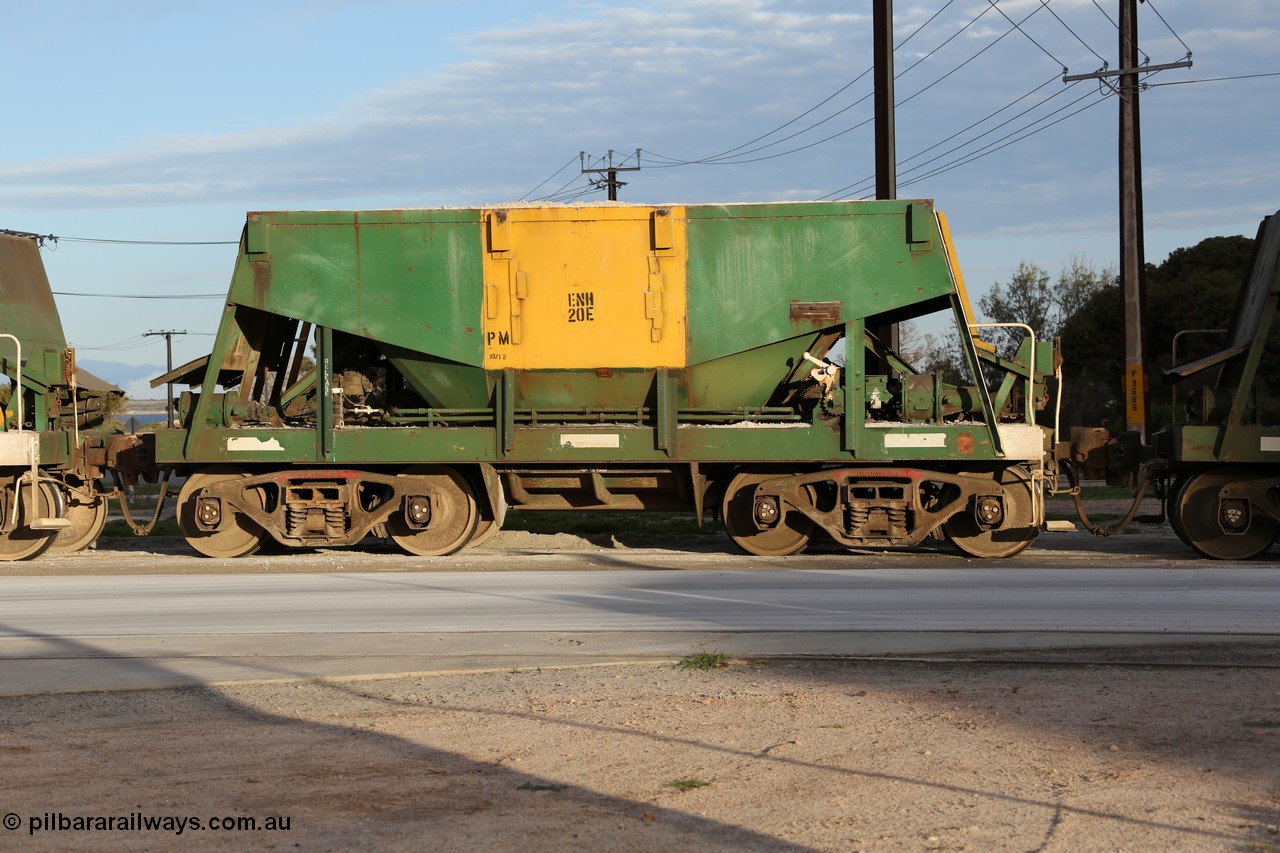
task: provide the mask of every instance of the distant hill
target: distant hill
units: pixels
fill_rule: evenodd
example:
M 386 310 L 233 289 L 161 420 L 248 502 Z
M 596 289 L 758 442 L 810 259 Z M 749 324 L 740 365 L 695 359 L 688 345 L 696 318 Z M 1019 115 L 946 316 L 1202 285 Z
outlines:
M 165 401 L 162 399 L 143 399 L 129 398 L 126 404 L 126 412 L 129 414 L 156 414 L 165 412 Z
M 131 402 L 136 401 L 159 399 L 163 401 L 164 389 L 151 389 L 150 380 L 163 374 L 165 370 L 164 365 L 135 365 L 109 361 L 82 358 L 78 357 L 77 364 L 103 379 L 124 389 Z M 157 411 L 164 411 L 162 401 Z

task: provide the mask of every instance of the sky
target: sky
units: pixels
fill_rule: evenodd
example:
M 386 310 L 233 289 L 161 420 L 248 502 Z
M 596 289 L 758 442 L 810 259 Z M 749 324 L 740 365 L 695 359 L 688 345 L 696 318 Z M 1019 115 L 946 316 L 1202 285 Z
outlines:
M 63 237 L 43 251 L 67 336 L 81 360 L 140 399 L 160 397 L 145 381 L 164 370 L 165 339 L 145 333 L 172 330 L 175 365 L 209 352 L 247 210 L 478 206 L 522 199 L 599 200 L 580 170 L 579 156 L 632 158 L 620 199 L 641 204 L 864 198 L 874 195 L 871 0 L 658 0 L 638 5 L 586 0 L 455 2 L 451 0 L 155 1 L 48 0 L 7 6 L 0 41 L 8 117 L 0 136 L 0 227 Z M 932 199 L 947 213 L 973 298 L 1027 260 L 1055 274 L 1075 256 L 1104 268 L 1118 263 L 1117 98 L 1096 80 L 1067 84 L 1061 77 L 1118 67 L 1117 0 L 898 0 L 894 5 L 898 197 Z M 1138 7 L 1139 46 L 1152 66 L 1191 58 L 1193 67 L 1146 74 L 1141 98 L 1146 258 L 1157 263 L 1172 250 L 1215 235 L 1254 234 L 1261 217 L 1280 209 L 1280 57 L 1280 5 L 1273 0 L 1149 0 Z

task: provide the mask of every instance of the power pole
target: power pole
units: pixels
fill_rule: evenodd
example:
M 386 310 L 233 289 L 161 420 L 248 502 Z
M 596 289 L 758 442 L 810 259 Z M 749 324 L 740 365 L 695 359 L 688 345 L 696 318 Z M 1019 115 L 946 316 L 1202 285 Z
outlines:
M 1120 280 L 1125 308 L 1125 344 L 1126 360 L 1124 388 L 1126 430 L 1138 432 L 1144 445 L 1148 441 L 1147 358 L 1145 323 L 1145 260 L 1142 194 L 1138 74 L 1137 0 L 1121 0 L 1119 15 L 1119 39 L 1120 69 L 1127 71 L 1119 77 L 1119 170 Z
M 640 151 L 638 147 L 634 152 L 635 166 L 627 166 L 623 165 L 631 158 L 625 158 L 619 164 L 614 163 L 614 150 L 609 150 L 606 157 L 590 160 L 585 153 L 580 151 L 580 174 L 603 174 L 607 177 L 590 180 L 592 185 L 598 189 L 604 187 L 608 190 L 608 200 L 616 202 L 618 189 L 627 184 L 617 179 L 618 172 L 640 171 Z
M 873 0 L 873 57 L 876 199 L 896 200 L 896 154 L 892 0 Z M 872 329 L 878 339 L 895 352 L 899 345 L 899 331 L 896 323 Z M 885 361 L 874 368 L 878 373 L 889 374 L 889 365 Z
M 166 344 L 166 373 L 171 373 L 173 369 L 172 360 L 172 336 L 177 335 L 184 335 L 189 333 L 184 330 L 166 330 L 162 331 L 149 331 L 142 336 L 164 336 Z M 166 428 L 173 428 L 173 387 L 171 382 L 166 384 Z
M 1139 112 L 1139 74 L 1191 66 L 1190 54 L 1184 61 L 1159 65 L 1139 65 L 1137 22 L 1137 0 L 1119 0 L 1119 69 L 1076 75 L 1064 75 L 1063 83 L 1087 79 L 1099 79 L 1119 97 L 1119 171 L 1120 280 L 1125 316 L 1125 354 L 1124 397 L 1125 429 L 1139 433 L 1144 444 L 1149 438 L 1149 402 L 1147 398 L 1147 384 L 1145 324 L 1145 264 L 1141 166 L 1141 146 Z M 1118 87 L 1106 82 L 1107 77 L 1118 77 Z
M 896 154 L 894 92 L 893 31 L 892 0 L 873 0 L 873 54 L 876 199 L 896 199 Z

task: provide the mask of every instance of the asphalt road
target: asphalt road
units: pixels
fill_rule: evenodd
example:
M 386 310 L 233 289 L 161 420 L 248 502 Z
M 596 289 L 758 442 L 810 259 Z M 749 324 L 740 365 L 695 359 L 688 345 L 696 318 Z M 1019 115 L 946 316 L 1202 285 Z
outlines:
M 392 555 L 316 556 L 296 559 L 328 561 L 321 570 L 274 557 L 283 571 L 211 574 L 208 561 L 193 560 L 203 573 L 168 574 L 194 558 L 135 554 L 151 573 L 0 576 L 0 694 L 143 687 L 256 679 L 336 677 L 680 656 L 711 648 L 737 656 L 905 654 L 983 648 L 1033 648 L 1256 639 L 1280 637 L 1280 567 L 1270 561 L 1232 564 L 1129 554 L 1116 561 L 1055 553 L 1049 568 L 1035 567 L 1035 557 L 993 563 L 925 553 L 861 560 L 847 554 L 791 558 L 788 569 L 742 567 L 761 565 L 733 555 L 631 549 L 614 561 L 599 550 L 568 551 L 560 557 L 500 551 L 472 558 L 488 570 L 447 571 L 448 562 L 389 570 L 380 563 Z M 100 554 L 79 564 L 86 568 L 110 558 Z M 576 570 L 555 570 L 565 558 Z M 583 571 L 582 560 L 603 571 Z M 382 570 L 351 571 L 367 564 Z
M 915 631 L 1248 634 L 1280 633 L 1280 569 L 1230 568 L 1200 569 L 949 569 L 917 568 L 854 570 L 528 572 L 377 574 L 373 573 L 6 578 L 0 608 L 0 627 L 11 638 L 357 633 L 764 631 L 787 632 L 911 632 Z

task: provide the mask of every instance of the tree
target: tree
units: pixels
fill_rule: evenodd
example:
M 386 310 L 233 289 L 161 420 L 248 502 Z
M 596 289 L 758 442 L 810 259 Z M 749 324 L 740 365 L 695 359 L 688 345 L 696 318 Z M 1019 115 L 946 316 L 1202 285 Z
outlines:
M 967 373 L 962 367 L 964 360 L 960 350 L 958 337 L 954 334 L 939 336 L 931 332 L 925 332 L 915 320 L 908 320 L 899 324 L 899 334 L 898 353 L 906 363 L 922 374 L 942 373 L 944 382 L 956 385 L 968 384 Z
M 1025 262 L 1020 263 L 1007 286 L 998 282 L 993 284 L 989 292 L 979 299 L 979 308 L 991 323 L 1025 323 L 1035 330 L 1038 339 L 1052 333 L 1057 323 L 1054 295 L 1049 285 L 1050 275 L 1036 264 Z M 1013 356 L 1019 343 L 1026 335 L 1022 330 L 998 328 L 983 331 L 995 343 L 1000 354 L 1008 359 Z
M 1021 262 L 1007 286 L 995 282 L 989 292 L 979 299 L 979 308 L 992 322 L 1028 324 L 1034 331 L 1038 341 L 1058 336 L 1065 322 L 1109 282 L 1115 279 L 1114 270 L 1099 270 L 1080 256 L 1072 255 L 1068 264 L 1060 272 L 1055 286 L 1050 286 L 1050 274 L 1036 263 Z M 1015 353 L 1018 345 L 1026 335 L 1021 329 L 992 329 L 989 336 L 994 340 L 1001 355 L 1007 358 Z
M 1249 264 L 1254 240 L 1240 236 L 1208 238 L 1193 247 L 1176 249 L 1162 264 L 1146 266 L 1146 315 L 1144 322 L 1148 351 L 1149 378 L 1148 395 L 1152 410 L 1152 425 L 1157 428 L 1172 423 L 1171 386 L 1161 372 L 1171 366 L 1174 335 L 1185 329 L 1227 329 L 1231 322 L 1237 296 Z M 1118 284 L 1109 284 L 1092 292 L 1064 322 L 1061 331 L 1066 386 L 1070 404 L 1064 399 L 1063 425 L 1083 425 L 1118 425 L 1123 419 L 1121 396 L 1125 360 L 1123 299 Z M 1181 337 L 1178 344 L 1178 362 L 1185 363 L 1222 349 L 1224 335 L 1205 334 Z M 1265 379 L 1280 373 L 1280 357 L 1269 351 L 1259 375 Z M 1187 384 L 1202 384 L 1213 381 L 1202 375 Z
M 1093 292 L 1062 325 L 1060 336 L 1064 389 L 1060 423 L 1064 429 L 1074 426 L 1100 426 L 1117 427 L 1123 420 L 1122 397 L 1122 378 L 1124 374 L 1123 299 L 1118 283 L 1110 283 Z

